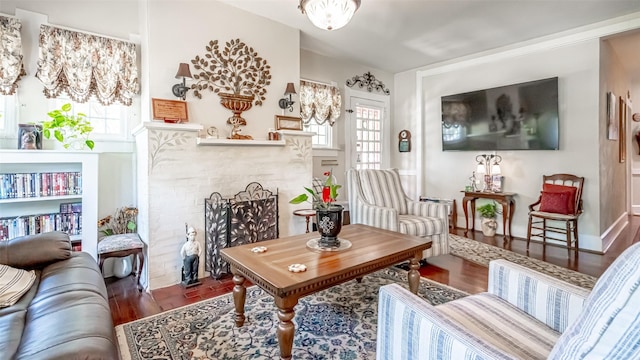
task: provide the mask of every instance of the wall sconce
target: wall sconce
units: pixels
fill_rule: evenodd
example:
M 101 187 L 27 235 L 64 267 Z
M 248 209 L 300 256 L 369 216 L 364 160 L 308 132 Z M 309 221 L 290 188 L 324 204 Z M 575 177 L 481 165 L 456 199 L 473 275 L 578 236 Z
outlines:
M 483 191 L 488 192 L 492 191 L 492 175 L 501 175 L 500 162 L 502 161 L 502 157 L 498 155 L 488 154 L 476 155 L 477 166 L 476 173 L 484 175 L 484 180 Z
M 292 99 L 292 95 L 296 93 L 294 85 L 294 83 L 287 83 L 286 89 L 284 95 L 285 97 L 280 99 L 279 102 L 279 107 L 284 110 L 288 108 L 290 112 L 293 112 L 293 104 L 295 103 Z M 286 97 L 288 94 L 289 98 L 287 99 Z
M 174 96 L 182 98 L 183 102 L 186 98 L 186 94 L 189 89 L 186 85 L 186 78 L 192 79 L 192 77 L 189 66 L 189 64 L 185 63 L 180 63 L 175 78 L 178 79 L 182 78 L 182 84 L 178 83 L 178 84 L 173 85 L 172 90 Z

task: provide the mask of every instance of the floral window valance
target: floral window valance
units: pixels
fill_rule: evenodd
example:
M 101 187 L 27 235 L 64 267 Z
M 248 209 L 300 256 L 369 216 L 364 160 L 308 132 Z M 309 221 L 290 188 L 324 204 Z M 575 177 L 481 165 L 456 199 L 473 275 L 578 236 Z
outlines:
M 308 124 L 313 120 L 322 125 L 328 121 L 330 126 L 333 126 L 340 114 L 342 100 L 340 92 L 337 87 L 319 83 L 301 80 L 300 89 L 300 95 L 301 117 L 305 125 Z
M 109 105 L 116 101 L 126 105 L 131 105 L 133 96 L 138 92 L 139 86 L 135 44 L 129 42 L 58 28 L 46 25 L 41 25 L 40 32 L 38 68 L 36 76 L 45 85 L 44 93 L 47 98 L 55 98 L 65 91 L 75 102 L 85 103 L 92 94 L 102 105 Z
M 7 95 L 11 95 L 15 93 L 17 87 L 17 83 L 21 76 L 25 75 L 22 59 L 21 27 L 21 23 L 19 19 L 0 15 L 0 94 Z

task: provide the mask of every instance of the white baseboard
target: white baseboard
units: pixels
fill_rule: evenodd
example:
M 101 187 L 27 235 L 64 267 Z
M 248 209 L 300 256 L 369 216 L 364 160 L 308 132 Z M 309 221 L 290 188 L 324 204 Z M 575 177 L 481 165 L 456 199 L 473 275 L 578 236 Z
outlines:
M 612 245 L 614 241 L 626 227 L 629 224 L 628 219 L 628 213 L 624 212 L 601 236 L 602 246 L 602 253 L 606 252 L 611 245 Z
M 640 205 L 633 205 L 631 211 L 632 211 L 632 215 L 640 215 Z

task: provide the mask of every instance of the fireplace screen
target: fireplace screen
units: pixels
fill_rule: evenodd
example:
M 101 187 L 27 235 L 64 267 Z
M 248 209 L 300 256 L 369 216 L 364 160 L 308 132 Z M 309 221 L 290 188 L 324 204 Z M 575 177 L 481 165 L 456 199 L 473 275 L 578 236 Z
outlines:
M 223 198 L 219 192 L 212 193 L 209 198 L 205 199 L 205 225 L 206 239 L 205 270 L 210 272 L 211 276 L 216 279 L 230 272 L 228 263 L 220 255 L 220 250 L 224 248 L 278 238 L 278 195 L 266 190 L 257 182 L 249 183 L 245 190 L 238 193 L 233 198 Z

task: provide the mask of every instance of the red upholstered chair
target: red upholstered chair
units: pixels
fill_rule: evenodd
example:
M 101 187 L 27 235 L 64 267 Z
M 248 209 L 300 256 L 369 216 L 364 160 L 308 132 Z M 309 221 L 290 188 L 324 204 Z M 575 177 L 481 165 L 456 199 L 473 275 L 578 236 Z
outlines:
M 583 189 L 584 178 L 569 174 L 543 175 L 543 188 L 537 201 L 529 206 L 529 215 L 527 241 L 527 251 L 532 238 L 539 238 L 545 247 L 547 239 L 566 241 L 568 252 L 575 248 L 575 256 L 578 255 L 579 242 L 578 235 L 578 219 L 583 210 L 581 197 Z M 549 235 L 549 233 L 565 235 L 565 240 Z

